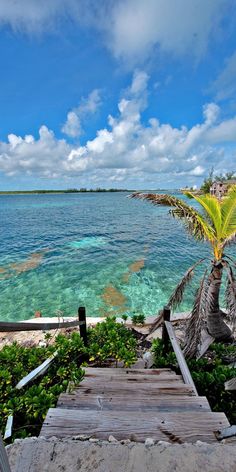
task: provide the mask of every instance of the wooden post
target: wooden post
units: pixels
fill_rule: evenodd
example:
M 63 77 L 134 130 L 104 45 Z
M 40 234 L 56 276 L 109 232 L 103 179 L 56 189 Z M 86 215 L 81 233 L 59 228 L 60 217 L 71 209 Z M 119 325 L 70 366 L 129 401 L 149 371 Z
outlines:
M 0 471 L 3 472 L 11 472 L 11 471 L 8 459 L 4 445 L 1 434 L 0 435 Z
M 86 318 L 86 314 L 85 307 L 79 307 L 78 312 L 79 321 L 84 322 L 84 323 L 79 326 L 80 330 L 80 335 L 84 342 L 84 345 L 87 346 L 87 333 Z
M 169 350 L 169 336 L 165 325 L 165 321 L 170 321 L 170 317 L 171 313 L 170 308 L 167 306 L 165 306 L 163 310 L 163 321 L 162 334 L 163 348 L 163 352 L 166 354 Z

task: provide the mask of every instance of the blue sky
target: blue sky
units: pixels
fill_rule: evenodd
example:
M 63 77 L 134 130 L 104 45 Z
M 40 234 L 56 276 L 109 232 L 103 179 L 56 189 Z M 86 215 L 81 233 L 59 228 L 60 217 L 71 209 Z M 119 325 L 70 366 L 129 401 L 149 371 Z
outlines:
M 0 92 L 0 189 L 17 189 L 87 187 L 152 188 L 175 188 L 184 185 L 199 185 L 213 166 L 217 173 L 236 170 L 236 10 L 235 0 L 79 0 L 0 0 L 0 55 L 1 59 Z

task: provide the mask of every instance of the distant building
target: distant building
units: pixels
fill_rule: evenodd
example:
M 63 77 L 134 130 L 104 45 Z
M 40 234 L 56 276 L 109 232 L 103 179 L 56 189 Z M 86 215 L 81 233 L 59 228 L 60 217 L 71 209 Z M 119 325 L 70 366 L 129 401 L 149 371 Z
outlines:
M 231 185 L 235 185 L 236 183 L 236 179 L 231 179 L 233 180 L 223 181 L 219 181 L 213 182 L 212 186 L 210 188 L 210 194 L 220 199 L 226 194 Z

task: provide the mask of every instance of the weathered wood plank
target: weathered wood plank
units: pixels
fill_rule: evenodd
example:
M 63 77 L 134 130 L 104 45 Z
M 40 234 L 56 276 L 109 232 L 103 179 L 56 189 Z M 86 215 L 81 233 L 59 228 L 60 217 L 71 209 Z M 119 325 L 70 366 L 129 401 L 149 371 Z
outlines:
M 229 380 L 224 383 L 225 389 L 227 391 L 231 391 L 236 390 L 236 377 L 233 378 Z
M 152 412 L 151 416 L 149 412 L 140 412 L 137 419 L 137 412 L 127 412 L 99 411 L 72 410 L 56 408 L 49 410 L 43 426 L 40 435 L 45 437 L 56 436 L 60 438 L 82 434 L 88 435 L 92 437 L 107 440 L 110 434 L 114 435 L 118 439 L 129 439 L 143 442 L 147 437 L 151 437 L 157 440 L 166 440 L 170 442 L 194 442 L 198 440 L 210 442 L 216 441 L 215 432 L 224 427 L 229 427 L 229 422 L 223 413 L 202 412 L 190 413 L 184 413 Z
M 17 389 L 21 389 L 22 388 L 30 382 L 35 379 L 39 376 L 43 375 L 47 370 L 50 366 L 53 361 L 58 354 L 58 353 L 59 352 L 55 351 L 52 356 L 51 356 L 47 359 L 41 364 L 36 368 L 24 377 L 19 381 L 15 388 Z
M 152 375 L 157 376 L 165 374 L 172 375 L 177 375 L 172 370 L 168 368 L 156 369 L 144 369 L 122 368 L 104 368 L 90 367 L 86 367 L 85 370 L 85 374 L 93 374 L 93 373 L 97 375 L 101 374 L 104 375 L 119 375 L 123 374 L 125 375 L 130 374 L 139 375 Z
M 36 322 L 38 323 L 30 322 L 0 322 L 0 332 L 6 332 L 25 331 L 48 330 L 63 328 L 79 326 L 85 323 L 84 321 L 74 320 L 76 321 L 54 322 L 50 322 L 46 323 L 42 321 L 43 322 Z
M 178 362 L 184 381 L 187 384 L 192 385 L 193 390 L 195 393 L 195 395 L 199 395 L 197 391 L 190 372 L 183 354 L 181 349 L 179 345 L 173 328 L 170 322 L 166 321 L 165 320 L 165 325 L 169 335 L 170 340 Z
M 224 428 L 218 432 L 218 436 L 217 434 L 218 439 L 222 439 L 234 437 L 236 436 L 236 425 L 234 425 Z
M 2 438 L 1 433 L 0 435 L 0 468 L 1 472 L 11 472 L 11 469 L 9 463 L 7 454 L 5 448 Z
M 195 395 L 191 385 L 183 384 L 180 383 L 176 384 L 172 383 L 164 384 L 158 383 L 153 385 L 151 384 L 139 384 L 139 385 L 131 383 L 122 385 L 121 383 L 111 382 L 106 384 L 98 385 L 87 384 L 87 386 L 83 381 L 77 388 L 76 386 L 76 391 L 87 393 L 93 393 L 97 394 L 108 393 L 115 393 L 119 391 L 121 395 L 126 395 L 132 393 L 135 397 L 138 392 L 143 395 L 150 396 L 162 394 L 183 395 Z
M 207 351 L 209 347 L 214 341 L 215 337 L 214 339 L 208 332 L 204 330 L 202 333 L 201 338 L 201 343 L 200 350 L 197 357 L 197 360 L 201 358 Z
M 9 415 L 8 417 L 6 426 L 4 436 L 4 440 L 5 440 L 11 437 L 12 433 L 13 423 L 13 415 Z
M 172 381 L 172 379 L 160 377 L 160 378 L 154 380 L 152 379 L 146 379 L 140 376 L 139 380 L 137 377 L 133 379 L 129 378 L 125 379 L 123 378 L 107 377 L 109 378 L 103 377 L 89 377 L 85 376 L 81 383 L 83 387 L 87 386 L 91 387 L 96 386 L 104 386 L 116 384 L 117 387 L 123 388 L 130 387 L 135 389 L 141 387 L 147 389 L 151 387 L 155 388 L 155 386 L 163 385 L 166 386 L 173 385 L 171 386 L 180 385 L 184 385 L 182 378 L 176 378 L 174 377 Z
M 115 374 L 107 375 L 99 374 L 99 375 L 87 373 L 84 380 L 91 381 L 95 383 L 104 382 L 122 382 L 122 383 L 126 382 L 149 383 L 170 382 L 179 382 L 183 383 L 183 379 L 181 375 L 168 375 L 168 374 L 157 376 L 154 380 L 153 376 L 147 375 L 139 375 L 137 376 L 134 374 L 119 375 Z
M 136 395 L 128 395 L 124 396 L 120 395 L 109 395 L 105 394 L 101 395 L 91 394 L 75 394 L 60 394 L 57 404 L 57 407 L 62 408 L 96 410 L 135 411 L 137 412 L 142 411 L 174 411 L 178 412 L 185 411 L 211 411 L 208 401 L 205 397 L 185 396 L 173 397 L 169 395 L 148 397 L 148 402 L 146 396 Z

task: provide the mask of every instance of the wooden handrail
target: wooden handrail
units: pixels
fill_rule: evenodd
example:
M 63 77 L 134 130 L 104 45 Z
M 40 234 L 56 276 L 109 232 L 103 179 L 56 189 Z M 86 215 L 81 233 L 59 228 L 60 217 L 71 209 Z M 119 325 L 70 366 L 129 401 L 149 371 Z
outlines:
M 49 323 L 41 322 L 5 322 L 0 322 L 0 332 L 5 332 L 24 331 L 47 330 L 57 329 L 83 325 L 85 324 L 85 321 L 73 320 L 75 321 L 55 322 L 47 322 Z
M 11 471 L 8 459 L 4 445 L 1 434 L 0 435 L 0 471 L 3 472 L 11 472 Z
M 196 396 L 198 396 L 198 393 L 194 383 L 190 372 L 185 359 L 182 351 L 180 347 L 174 331 L 174 329 L 170 321 L 165 321 L 164 323 L 167 331 L 174 351 L 177 359 L 178 364 L 180 368 L 183 379 L 186 384 L 191 385 Z

